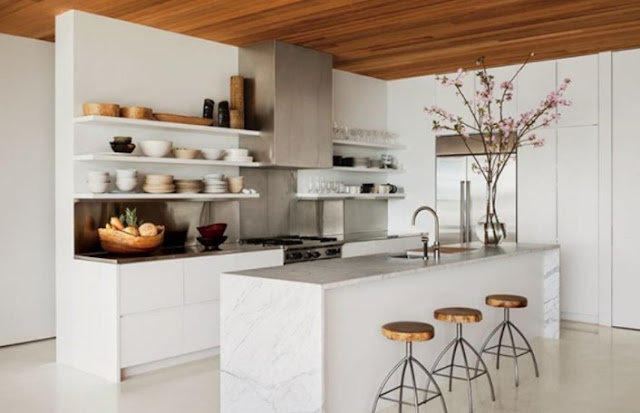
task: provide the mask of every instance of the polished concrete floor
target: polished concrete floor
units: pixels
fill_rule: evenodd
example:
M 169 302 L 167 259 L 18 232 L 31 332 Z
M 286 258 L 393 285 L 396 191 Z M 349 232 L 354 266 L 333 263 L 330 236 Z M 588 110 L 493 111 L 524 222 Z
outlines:
M 486 382 L 481 380 L 474 384 L 476 412 L 510 413 L 519 412 L 561 413 L 574 412 L 587 413 L 640 412 L 640 332 L 621 330 L 574 324 L 564 324 L 561 341 L 539 340 L 533 344 L 538 356 L 542 373 L 540 379 L 535 379 L 530 361 L 521 357 L 522 376 L 520 388 L 514 388 L 510 360 L 506 360 L 497 373 L 493 362 L 489 365 L 495 382 L 498 401 L 491 403 Z M 54 363 L 55 341 L 51 340 L 0 349 L 0 412 L 15 413 L 165 413 L 215 413 L 219 411 L 219 379 L 217 359 L 193 363 L 131 378 L 120 385 L 108 383 L 100 379 Z M 445 394 L 449 412 L 467 412 L 466 393 L 462 383 L 454 383 L 454 392 Z M 440 406 L 431 403 L 424 411 L 439 412 Z

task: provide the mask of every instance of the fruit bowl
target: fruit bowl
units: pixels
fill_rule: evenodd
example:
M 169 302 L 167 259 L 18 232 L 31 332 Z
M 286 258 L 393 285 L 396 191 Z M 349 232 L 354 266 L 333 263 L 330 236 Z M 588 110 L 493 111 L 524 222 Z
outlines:
M 98 231 L 101 247 L 107 252 L 121 254 L 133 254 L 151 252 L 163 244 L 165 231 L 164 226 L 157 225 L 158 234 L 153 236 L 136 236 L 120 230 L 114 229 L 99 228 Z
M 197 227 L 198 232 L 200 233 L 203 238 L 218 238 L 223 236 L 225 231 L 227 227 L 227 223 L 215 223 L 210 225 L 205 226 Z

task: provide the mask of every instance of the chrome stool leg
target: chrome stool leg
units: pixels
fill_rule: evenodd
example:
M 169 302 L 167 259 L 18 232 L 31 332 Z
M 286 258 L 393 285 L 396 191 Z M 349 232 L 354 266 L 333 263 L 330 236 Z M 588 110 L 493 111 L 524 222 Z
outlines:
M 414 406 L 415 413 L 419 413 L 419 407 L 440 396 L 444 413 L 448 413 L 442 392 L 437 384 L 433 379 L 431 373 L 412 355 L 412 342 L 406 342 L 406 356 L 389 372 L 379 388 L 371 412 L 375 413 L 379 400 L 381 399 L 398 403 L 398 413 L 402 412 L 403 405 Z M 414 365 L 415 365 L 425 373 L 429 382 L 434 381 L 436 391 L 430 391 L 428 389 L 421 389 L 417 387 L 416 375 Z M 401 383 L 397 386 L 388 390 L 384 390 L 391 378 L 402 365 Z M 403 391 L 405 388 L 413 391 L 413 403 L 403 401 Z M 410 371 L 412 386 L 404 385 L 407 366 Z M 397 390 L 400 398 L 396 399 L 386 396 Z M 419 392 L 426 394 L 424 400 L 420 400 Z
M 522 332 L 510 320 L 510 308 L 504 308 L 504 319 L 489 335 L 485 341 L 481 349 L 480 354 L 490 354 L 496 356 L 496 368 L 498 369 L 501 356 L 514 359 L 514 364 L 515 386 L 519 387 L 519 371 L 518 358 L 527 354 L 531 354 L 534 366 L 536 378 L 540 376 L 536 357 L 530 344 Z M 514 338 L 513 329 L 519 335 L 525 344 L 527 348 L 518 347 Z M 492 346 L 487 347 L 499 329 L 501 329 L 500 337 L 497 344 Z M 505 330 L 508 332 L 511 345 L 502 343 Z M 507 347 L 511 349 L 512 354 L 502 354 L 501 347 Z M 479 360 L 476 364 L 477 369 Z M 495 349 L 498 351 L 493 352 Z
M 492 400 L 495 401 L 495 395 L 492 381 L 487 367 L 480 355 L 467 340 L 463 338 L 463 333 L 462 324 L 456 323 L 456 338 L 446 346 L 442 353 L 438 357 L 435 362 L 432 369 L 432 375 L 444 377 L 449 379 L 450 386 L 453 379 L 467 381 L 467 388 L 469 408 L 469 412 L 473 413 L 473 398 L 471 381 L 479 377 L 486 375 L 488 380 L 491 392 Z M 470 350 L 477 359 L 477 363 L 483 364 L 480 370 L 477 364 L 475 368 L 469 365 L 469 360 L 467 356 L 467 350 Z M 450 364 L 437 368 L 441 361 L 451 348 L 454 348 Z M 453 372 L 454 367 L 464 369 L 465 373 L 464 377 L 455 376 Z M 455 357 L 459 348 L 464 364 L 456 364 Z M 427 382 L 427 390 L 429 387 L 431 380 Z M 449 370 L 447 374 L 440 372 Z

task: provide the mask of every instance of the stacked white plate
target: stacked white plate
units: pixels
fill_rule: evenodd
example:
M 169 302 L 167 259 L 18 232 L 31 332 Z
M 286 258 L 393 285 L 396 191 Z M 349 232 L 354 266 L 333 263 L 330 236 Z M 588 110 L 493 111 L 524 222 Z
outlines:
M 204 188 L 204 184 L 202 180 L 196 179 L 177 179 L 173 182 L 175 182 L 176 188 L 176 193 L 197 193 L 201 192 Z
M 208 174 L 204 176 L 204 182 L 205 184 L 203 193 L 214 194 L 222 194 L 228 192 L 228 186 L 227 182 L 224 178 L 224 174 L 219 174 Z
M 160 194 L 171 193 L 175 192 L 176 187 L 174 184 L 174 179 L 173 175 L 163 174 L 151 174 L 145 176 L 145 180 L 142 188 L 144 192 L 149 193 L 156 194 Z
M 246 149 L 241 149 L 235 148 L 233 149 L 229 149 L 225 150 L 225 154 L 223 160 L 231 162 L 253 162 L 253 157 L 249 155 L 249 151 Z

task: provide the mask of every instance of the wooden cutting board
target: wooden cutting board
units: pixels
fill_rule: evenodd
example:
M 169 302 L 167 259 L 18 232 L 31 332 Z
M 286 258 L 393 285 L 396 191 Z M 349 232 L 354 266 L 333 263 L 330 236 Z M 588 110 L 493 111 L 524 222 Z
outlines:
M 154 113 L 155 118 L 160 121 L 188 124 L 205 126 L 209 126 L 213 125 L 214 120 L 212 119 L 198 117 L 178 115 L 174 114 L 158 113 Z

